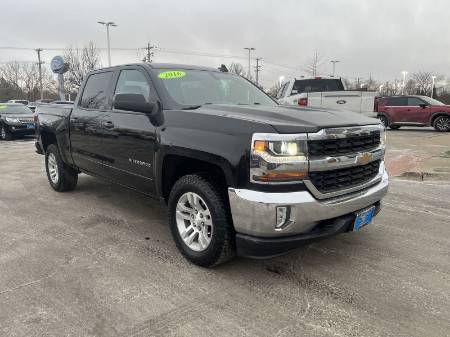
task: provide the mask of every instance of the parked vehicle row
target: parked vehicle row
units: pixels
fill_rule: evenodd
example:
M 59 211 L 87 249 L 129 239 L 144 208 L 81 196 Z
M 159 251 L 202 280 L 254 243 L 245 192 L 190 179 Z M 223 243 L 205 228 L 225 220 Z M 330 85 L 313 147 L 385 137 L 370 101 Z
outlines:
M 75 189 L 80 172 L 100 177 L 159 199 L 168 205 L 170 228 L 177 247 L 186 258 L 197 265 L 209 267 L 226 261 L 236 255 L 261 258 L 279 255 L 313 240 L 350 231 L 356 231 L 369 224 L 381 207 L 380 201 L 388 190 L 388 177 L 384 166 L 385 132 L 378 120 L 349 112 L 281 106 L 252 83 L 235 74 L 204 67 L 146 63 L 112 67 L 94 71 L 86 76 L 74 106 L 38 105 L 38 132 L 37 151 L 45 156 L 45 165 L 50 186 L 59 193 Z

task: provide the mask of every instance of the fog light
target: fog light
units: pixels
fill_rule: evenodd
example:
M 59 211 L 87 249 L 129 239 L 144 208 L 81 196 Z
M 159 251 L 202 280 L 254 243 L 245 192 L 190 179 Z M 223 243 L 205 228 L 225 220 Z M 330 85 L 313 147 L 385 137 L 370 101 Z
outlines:
M 291 218 L 291 213 L 290 206 L 277 206 L 276 209 L 276 222 L 275 229 L 279 230 L 294 222 Z

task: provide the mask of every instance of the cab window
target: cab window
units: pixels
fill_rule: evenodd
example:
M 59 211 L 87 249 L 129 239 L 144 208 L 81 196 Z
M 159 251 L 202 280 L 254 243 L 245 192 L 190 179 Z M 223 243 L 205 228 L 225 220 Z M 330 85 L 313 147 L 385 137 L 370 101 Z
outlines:
M 109 86 L 112 76 L 113 72 L 102 72 L 93 74 L 88 78 L 81 97 L 80 106 L 87 109 L 97 109 L 101 110 L 106 109 L 110 109 L 111 105 L 108 98 Z

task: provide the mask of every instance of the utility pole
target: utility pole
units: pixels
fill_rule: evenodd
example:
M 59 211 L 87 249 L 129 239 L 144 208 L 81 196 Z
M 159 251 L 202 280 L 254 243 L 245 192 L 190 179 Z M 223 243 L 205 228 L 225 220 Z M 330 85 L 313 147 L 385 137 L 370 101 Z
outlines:
M 151 58 L 154 56 L 154 52 L 152 50 L 156 49 L 158 47 L 150 45 L 148 42 L 147 47 L 142 48 L 147 50 L 147 53 L 146 57 L 144 57 L 143 61 L 146 62 L 150 63 L 152 62 Z
M 257 57 L 256 60 L 255 73 L 256 71 L 256 84 L 258 87 L 259 81 L 259 72 L 261 71 L 261 67 L 263 66 L 259 65 L 259 61 L 263 60 L 262 59 L 261 57 Z
M 251 51 L 253 51 L 256 49 L 252 47 L 247 47 L 243 49 L 248 50 L 248 71 L 247 76 L 249 80 L 251 77 L 251 66 L 250 62 L 251 56 Z
M 108 66 L 111 66 L 111 60 L 110 45 L 109 26 L 116 27 L 118 26 L 113 22 L 108 22 L 98 21 L 99 24 L 106 26 L 107 40 L 108 61 Z
M 341 61 L 337 60 L 332 60 L 330 61 L 333 65 L 333 68 L 332 75 L 334 78 L 335 74 L 336 63 L 338 63 Z
M 42 74 L 42 67 L 41 67 L 44 62 L 41 61 L 41 57 L 40 53 L 44 50 L 40 48 L 36 49 L 36 50 L 38 57 L 38 61 L 39 77 L 40 98 L 42 101 L 43 97 L 43 91 Z

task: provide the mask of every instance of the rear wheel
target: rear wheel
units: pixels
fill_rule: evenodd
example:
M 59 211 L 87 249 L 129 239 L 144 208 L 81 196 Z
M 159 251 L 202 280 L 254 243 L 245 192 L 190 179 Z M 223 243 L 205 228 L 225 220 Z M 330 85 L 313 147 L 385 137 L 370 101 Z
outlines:
M 210 267 L 225 262 L 234 256 L 235 252 L 234 235 L 234 231 L 228 215 L 228 209 L 219 190 L 213 183 L 198 175 L 188 175 L 179 179 L 174 185 L 170 193 L 168 205 L 171 231 L 178 249 L 188 260 L 197 265 L 204 267 Z
M 72 190 L 76 187 L 78 178 L 78 173 L 73 169 L 64 164 L 61 158 L 58 148 L 55 144 L 48 145 L 45 155 L 45 161 L 48 180 L 52 188 L 57 191 L 60 192 Z
M 390 127 L 389 125 L 390 129 L 395 130 L 400 129 L 400 126 L 398 125 L 390 125 Z
M 446 132 L 450 131 L 450 117 L 448 116 L 440 116 L 436 118 L 433 123 L 433 127 L 438 131 L 442 132 Z
M 4 125 L 1 125 L 0 130 L 0 137 L 2 140 L 6 140 L 8 141 L 13 139 L 12 134 L 6 129 Z

